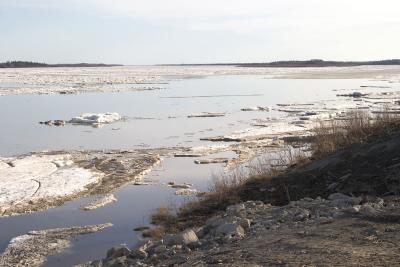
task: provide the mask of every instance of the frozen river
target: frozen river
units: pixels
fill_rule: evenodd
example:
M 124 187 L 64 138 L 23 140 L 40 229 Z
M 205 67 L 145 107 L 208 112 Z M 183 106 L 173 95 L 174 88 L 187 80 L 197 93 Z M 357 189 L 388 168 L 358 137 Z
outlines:
M 297 104 L 313 103 L 316 110 L 337 105 L 336 110 L 340 111 L 341 106 L 353 108 L 359 107 L 375 109 L 384 100 L 394 105 L 400 87 L 398 77 L 390 71 L 388 77 L 382 77 L 382 69 L 374 74 L 358 70 L 353 78 L 342 75 L 326 75 L 325 79 L 315 79 L 315 73 L 308 77 L 297 70 L 290 73 L 291 77 L 278 73 L 281 77 L 272 77 L 271 71 L 256 70 L 239 72 L 234 69 L 216 71 L 215 67 L 205 68 L 200 71 L 180 70 L 175 66 L 170 74 L 167 67 L 152 75 L 136 66 L 132 75 L 128 67 L 111 70 L 109 78 L 107 68 L 99 69 L 68 70 L 67 74 L 58 69 L 25 70 L 11 70 L 0 72 L 0 157 L 7 157 L 32 152 L 62 150 L 127 149 L 173 147 L 197 147 L 216 143 L 199 140 L 207 137 L 228 135 L 244 129 L 257 128 L 256 123 L 261 120 L 278 120 L 286 122 L 296 121 L 292 110 L 282 110 L 282 106 L 291 107 Z M 50 257 L 46 264 L 50 266 L 67 266 L 104 257 L 105 251 L 112 246 L 125 243 L 131 246 L 140 241 L 140 235 L 131 229 L 149 224 L 149 214 L 160 205 L 184 202 L 188 197 L 174 195 L 175 190 L 161 185 L 171 181 L 192 183 L 193 187 L 201 191 L 207 190 L 211 177 L 224 171 L 224 164 L 195 165 L 192 158 L 175 158 L 169 157 L 144 178 L 157 184 L 140 186 L 130 185 L 123 187 L 113 194 L 119 200 L 111 205 L 91 211 L 84 211 L 78 208 L 88 202 L 90 198 L 77 199 L 55 208 L 40 212 L 11 217 L 0 218 L 0 252 L 6 248 L 10 239 L 32 230 L 106 223 L 114 223 L 113 227 L 100 232 L 74 238 L 72 248 Z M 86 112 L 94 113 L 117 112 L 123 116 L 124 120 L 97 128 L 84 125 L 46 126 L 38 122 L 57 119 L 67 120 Z M 377 94 L 377 98 L 363 99 L 341 98 L 336 95 L 353 93 Z M 211 117 L 191 118 L 187 116 L 203 112 L 224 113 L 223 117 Z M 256 106 L 271 107 L 271 111 L 242 111 L 242 109 Z M 224 152 L 213 156 L 234 157 L 233 152 Z M 45 94 L 38 94 L 37 88 L 45 88 Z M 396 94 L 385 99 L 383 92 Z M 78 90 L 78 94 L 68 94 L 68 90 Z M 85 91 L 85 84 L 94 90 Z M 108 79 L 98 80 L 104 74 Z M 8 93 L 1 96 L 2 89 Z M 55 93 L 51 91 L 52 87 L 57 88 Z M 18 90 L 16 94 L 11 93 L 13 89 Z

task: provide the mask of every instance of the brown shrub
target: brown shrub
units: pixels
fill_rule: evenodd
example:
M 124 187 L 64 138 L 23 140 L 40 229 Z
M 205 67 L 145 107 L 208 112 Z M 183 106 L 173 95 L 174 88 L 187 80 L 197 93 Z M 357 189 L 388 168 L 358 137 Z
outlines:
M 142 232 L 142 236 L 145 238 L 161 239 L 165 236 L 166 232 L 165 228 L 161 226 L 158 226 L 158 227 L 147 229 Z
M 171 207 L 164 205 L 165 206 L 160 206 L 151 216 L 151 222 L 152 224 L 164 226 L 164 227 L 169 228 L 173 227 L 177 222 L 177 218 L 175 214 L 173 212 Z
M 335 120 L 321 123 L 313 129 L 314 137 L 312 144 L 313 157 L 319 159 L 344 148 L 356 144 L 360 144 L 368 142 L 372 138 L 377 136 L 388 135 L 394 129 L 398 129 L 399 119 L 398 114 L 393 114 L 386 108 L 375 116 L 371 116 L 367 111 L 356 111 L 352 112 L 342 120 Z

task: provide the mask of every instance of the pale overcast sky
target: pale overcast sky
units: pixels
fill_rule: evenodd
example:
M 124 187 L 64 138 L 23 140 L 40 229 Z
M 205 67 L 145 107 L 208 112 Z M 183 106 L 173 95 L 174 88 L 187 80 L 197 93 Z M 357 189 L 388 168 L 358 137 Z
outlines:
M 316 58 L 336 60 L 364 60 L 400 58 L 400 0 L 195 0 L 4 0 L 0 0 L 0 62 L 8 60 L 28 60 L 52 63 L 95 62 L 133 64 L 188 63 L 234 62 L 263 62 L 267 61 Z

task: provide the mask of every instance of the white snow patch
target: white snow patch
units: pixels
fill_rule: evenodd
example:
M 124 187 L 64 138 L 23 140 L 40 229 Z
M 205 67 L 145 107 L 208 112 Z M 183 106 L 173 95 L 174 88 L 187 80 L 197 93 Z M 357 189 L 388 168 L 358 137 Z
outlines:
M 290 125 L 286 123 L 272 123 L 264 126 L 266 126 L 267 127 L 259 128 L 249 128 L 238 131 L 236 131 L 232 134 L 224 137 L 235 139 L 240 139 L 261 135 L 278 135 L 290 133 L 300 131 L 304 131 L 304 128 L 299 127 L 295 125 Z
M 62 197 L 77 193 L 84 190 L 86 186 L 92 183 L 98 182 L 104 174 L 74 166 L 68 154 L 60 155 L 33 155 L 20 158 L 14 158 L 10 160 L 12 166 L 0 168 L 0 207 L 3 206 L 18 204 L 26 204 L 32 201 L 44 198 L 51 198 Z M 5 161 L 0 158 L 0 163 Z M 63 166 L 59 169 L 57 166 Z
M 256 107 L 252 107 L 242 108 L 241 111 L 266 111 L 268 112 L 272 110 L 272 108 L 268 106 L 254 106 Z
M 73 118 L 69 121 L 69 123 L 82 124 L 96 125 L 97 124 L 106 124 L 121 120 L 122 118 L 120 114 L 116 113 L 85 113 Z

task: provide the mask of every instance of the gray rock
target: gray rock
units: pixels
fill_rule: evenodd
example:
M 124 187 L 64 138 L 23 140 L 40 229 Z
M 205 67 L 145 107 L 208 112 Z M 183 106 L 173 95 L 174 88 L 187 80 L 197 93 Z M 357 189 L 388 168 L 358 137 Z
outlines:
M 101 260 L 97 260 L 90 262 L 88 265 L 91 267 L 102 267 L 103 265 L 103 261 Z
M 329 200 L 333 200 L 346 199 L 350 198 L 350 197 L 341 193 L 332 193 L 334 194 L 330 194 L 328 197 Z
M 360 208 L 360 212 L 367 215 L 371 215 L 376 214 L 377 210 L 370 204 L 369 203 L 362 205 Z
M 230 217 L 221 218 L 223 217 L 215 216 L 217 217 L 213 217 L 207 220 L 205 225 L 207 229 L 208 228 L 214 228 L 225 222 L 224 219 L 226 220 Z
M 352 206 L 344 210 L 345 211 L 351 213 L 356 213 L 360 212 L 361 206 L 359 205 L 354 205 L 356 206 Z
M 147 240 L 137 247 L 138 250 L 148 251 L 150 248 L 156 245 L 154 242 L 155 241 L 150 240 Z
M 305 209 L 303 209 L 299 210 L 293 217 L 293 220 L 296 221 L 303 221 L 309 218 L 310 217 L 310 213 L 309 211 Z
M 251 221 L 250 220 L 245 218 L 241 218 L 239 221 L 240 226 L 244 228 L 245 230 L 249 229 L 251 225 Z
M 155 252 L 153 253 L 159 254 L 164 252 L 168 249 L 167 248 L 165 245 L 160 245 L 156 247 L 155 247 L 153 251 Z
M 197 236 L 196 234 L 192 229 L 188 229 L 181 233 L 174 235 L 169 235 L 164 238 L 164 243 L 166 246 L 181 245 L 187 245 L 191 243 L 197 242 L 199 241 Z
M 243 204 L 238 204 L 236 205 L 228 206 L 226 210 L 227 214 L 230 215 L 236 216 L 241 214 L 241 212 L 245 210 L 245 205 Z
M 200 227 L 196 229 L 195 228 L 195 232 L 199 239 L 204 238 L 207 233 L 206 229 L 204 228 L 206 227 Z
M 127 256 L 130 255 L 131 251 L 130 249 L 125 246 L 115 246 L 117 247 L 113 247 L 107 251 L 107 255 L 106 258 L 118 258 L 123 256 Z
M 184 248 L 184 249 L 189 251 L 200 247 L 202 246 L 202 244 L 199 240 L 198 242 L 194 242 L 189 244 L 185 247 Z
M 137 249 L 133 251 L 132 251 L 130 255 L 132 258 L 141 259 L 146 259 L 148 257 L 148 253 L 145 250 L 141 249 Z
M 218 226 L 215 230 L 215 235 L 218 236 L 222 236 L 226 235 L 233 236 L 238 236 L 243 237 L 245 234 L 243 227 L 241 226 L 237 223 L 226 223 Z
M 123 257 L 116 258 L 112 258 L 104 262 L 102 266 L 105 267 L 123 267 L 134 266 L 136 262 L 132 259 L 125 257 L 127 256 L 121 256 Z
M 347 206 L 351 206 L 358 205 L 361 203 L 362 199 L 361 197 L 352 197 L 339 193 L 333 193 L 328 197 L 329 201 L 330 199 L 334 205 L 339 207 L 342 208 Z

